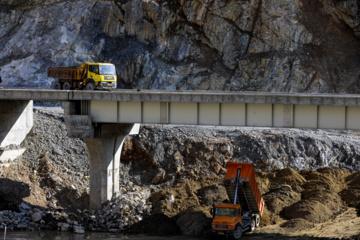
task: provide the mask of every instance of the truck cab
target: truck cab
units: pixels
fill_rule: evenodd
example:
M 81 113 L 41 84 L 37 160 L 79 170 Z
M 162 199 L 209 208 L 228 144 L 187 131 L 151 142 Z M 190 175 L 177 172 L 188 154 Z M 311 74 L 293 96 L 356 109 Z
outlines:
M 213 213 L 212 229 L 212 233 L 217 235 L 232 236 L 236 239 L 240 239 L 242 236 L 244 231 L 253 231 L 256 227 L 256 218 L 248 214 L 242 215 L 241 206 L 236 204 L 222 204 L 214 206 Z
M 241 209 L 240 205 L 228 204 L 219 204 L 221 205 L 214 206 L 213 212 L 212 231 L 213 234 L 222 235 L 229 236 L 227 235 L 232 235 L 237 236 L 243 232 L 239 233 L 239 226 L 241 227 L 242 222 L 241 215 Z M 238 240 L 241 236 L 237 238 Z
M 115 67 L 113 64 L 105 63 L 86 63 L 81 66 L 82 67 L 86 69 L 86 77 L 82 83 L 80 87 L 84 87 L 88 90 L 99 89 L 107 89 L 116 88 L 117 80 L 116 72 Z

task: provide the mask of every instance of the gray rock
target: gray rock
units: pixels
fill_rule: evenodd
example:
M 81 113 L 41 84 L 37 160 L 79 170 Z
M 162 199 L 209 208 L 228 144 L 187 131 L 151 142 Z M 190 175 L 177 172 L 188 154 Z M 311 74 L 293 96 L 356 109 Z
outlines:
M 39 222 L 42 218 L 42 212 L 40 211 L 41 212 L 36 212 L 33 214 L 32 214 L 31 218 L 32 216 L 32 221 L 35 222 Z
M 22 202 L 19 207 L 24 210 L 29 210 L 32 208 L 26 204 L 23 202 Z
M 54 146 L 53 149 L 53 153 L 59 155 L 59 156 L 63 156 L 63 153 L 58 147 Z
M 60 226 L 61 231 L 65 232 L 70 230 L 71 226 L 67 223 L 61 223 Z

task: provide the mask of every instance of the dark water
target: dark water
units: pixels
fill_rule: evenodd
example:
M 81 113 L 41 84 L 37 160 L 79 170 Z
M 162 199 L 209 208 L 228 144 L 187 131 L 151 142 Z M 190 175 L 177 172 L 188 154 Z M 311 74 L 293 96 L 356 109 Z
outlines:
M 192 238 L 180 236 L 165 237 L 143 236 L 125 236 L 121 234 L 115 233 L 92 233 L 78 234 L 67 232 L 34 232 L 24 231 L 20 232 L 17 231 L 13 232 L 8 232 L 4 239 L 4 232 L 0 232 L 0 240 L 32 240 L 113 240 L 117 239 L 142 240 L 148 239 L 149 240 L 189 240 L 187 239 L 193 240 L 197 240 L 202 238 Z

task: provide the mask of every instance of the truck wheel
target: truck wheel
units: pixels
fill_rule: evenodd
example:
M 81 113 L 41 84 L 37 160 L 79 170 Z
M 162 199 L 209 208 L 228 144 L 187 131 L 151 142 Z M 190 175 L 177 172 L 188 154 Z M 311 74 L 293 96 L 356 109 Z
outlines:
M 256 227 L 256 220 L 254 216 L 251 221 L 251 224 L 250 231 L 254 231 Z
M 53 87 L 53 89 L 60 90 L 61 88 L 61 84 L 57 81 L 55 81 Z
M 85 87 L 86 90 L 94 90 L 95 86 L 93 82 L 88 82 Z
M 69 82 L 64 82 L 63 87 L 64 90 L 70 90 L 71 88 L 71 86 Z
M 260 223 L 260 215 L 258 214 L 257 213 L 255 218 L 256 220 L 256 227 L 259 227 Z
M 234 236 L 233 234 L 234 239 L 240 239 L 242 237 L 243 233 L 243 231 L 241 227 L 239 226 L 238 225 L 234 231 Z

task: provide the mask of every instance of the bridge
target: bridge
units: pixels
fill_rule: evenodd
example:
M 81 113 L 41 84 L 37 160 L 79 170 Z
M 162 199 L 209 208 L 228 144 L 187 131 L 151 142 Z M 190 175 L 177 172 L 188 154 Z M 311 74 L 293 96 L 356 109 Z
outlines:
M 120 155 L 123 142 L 126 136 L 130 134 L 137 134 L 139 130 L 139 123 L 229 126 L 269 127 L 290 128 L 321 128 L 359 130 L 360 126 L 360 95 L 280 93 L 246 92 L 196 91 L 123 90 L 105 91 L 67 91 L 36 89 L 0 89 L 0 147 L 4 149 L 11 144 L 19 145 L 24 139 L 33 126 L 33 100 L 50 101 L 61 101 L 65 116 L 65 121 L 69 136 L 83 139 L 88 148 L 90 164 L 90 208 L 99 209 L 102 203 L 110 199 L 114 193 L 119 190 L 119 181 Z M 9 151 L 3 151 L 0 158 L 17 157 Z

